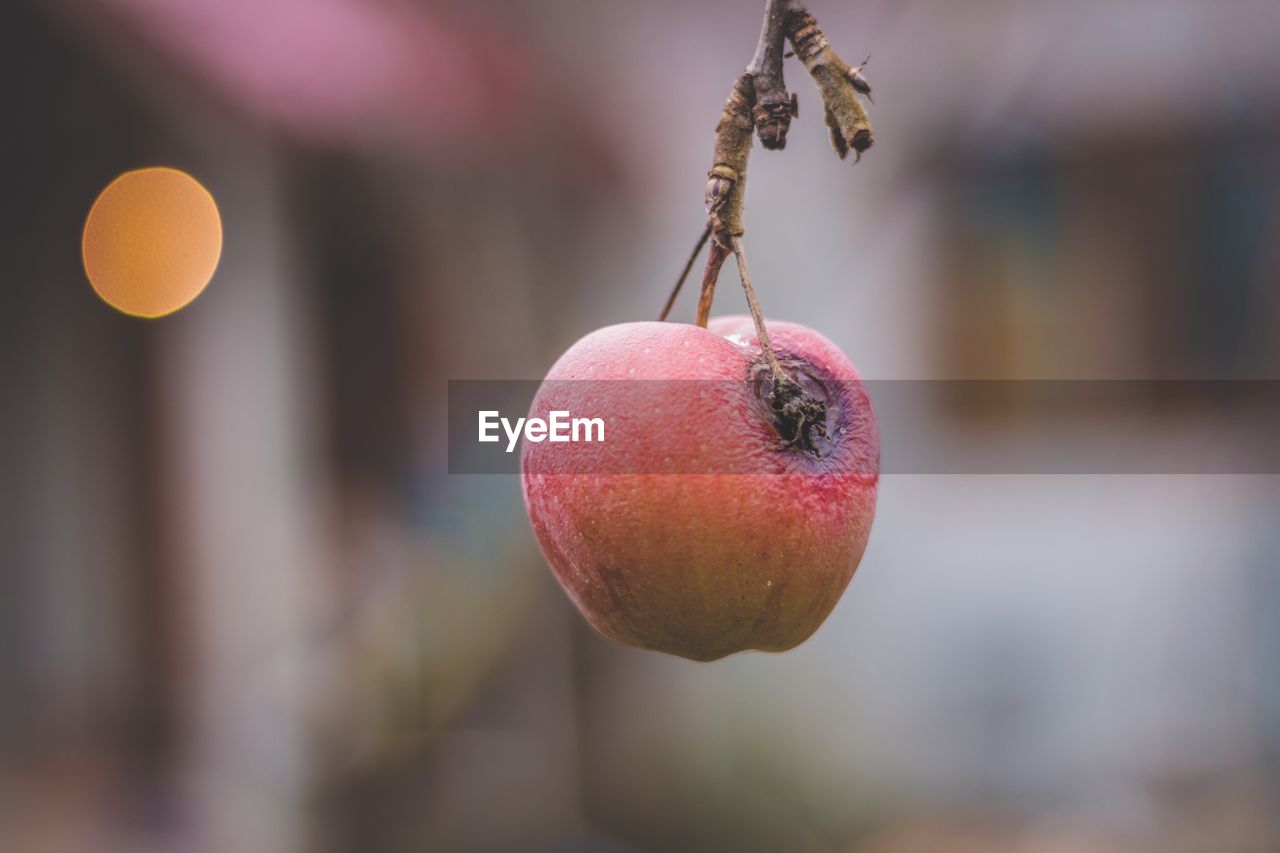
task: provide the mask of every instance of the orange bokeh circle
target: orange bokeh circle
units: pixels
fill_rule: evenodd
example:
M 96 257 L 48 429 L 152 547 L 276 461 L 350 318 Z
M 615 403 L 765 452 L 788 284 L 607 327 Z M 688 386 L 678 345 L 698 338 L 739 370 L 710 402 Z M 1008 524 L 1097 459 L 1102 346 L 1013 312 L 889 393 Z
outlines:
M 85 224 L 82 245 L 84 269 L 97 294 L 108 304 L 129 315 L 151 318 L 167 315 L 187 305 L 205 289 L 217 266 L 222 246 L 222 227 L 217 205 L 208 191 L 191 176 L 174 168 L 146 168 L 125 173 L 108 185 L 94 202 Z

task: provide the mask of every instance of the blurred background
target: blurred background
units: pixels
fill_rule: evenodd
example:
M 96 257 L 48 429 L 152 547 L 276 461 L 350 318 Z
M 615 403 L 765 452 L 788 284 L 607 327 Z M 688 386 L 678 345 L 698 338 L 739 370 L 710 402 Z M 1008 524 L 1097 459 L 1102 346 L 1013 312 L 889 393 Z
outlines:
M 714 125 L 730 83 L 754 51 L 763 3 L 473 0 L 17 0 L 0 6 L 0 50 L 8 107 L 0 244 L 0 850 L 133 851 L 1271 851 L 1280 849 L 1280 490 L 1276 476 L 885 476 L 871 545 L 847 596 L 812 640 L 786 655 L 743 654 L 709 665 L 616 647 L 590 632 L 553 581 L 529 534 L 515 478 L 447 475 L 443 411 L 447 379 L 536 379 L 573 340 L 603 324 L 654 317 L 698 232 Z M 794 62 L 786 72 L 802 106 L 785 153 L 754 151 L 746 216 L 753 276 L 768 314 L 811 325 L 838 342 L 868 378 L 1280 379 L 1280 18 L 1271 0 L 870 0 L 809 5 L 846 60 L 870 54 L 877 144 L 856 169 L 831 154 L 814 85 Z M 78 241 L 92 200 L 120 172 L 155 164 L 186 170 L 211 190 L 224 220 L 223 259 L 206 293 L 175 316 L 149 322 L 117 314 L 94 295 L 81 266 Z M 1228 433 L 1214 412 L 1161 404 L 1138 427 L 1154 441 L 1224 442 Z M 995 412 L 976 421 L 940 409 L 925 427 L 985 444 L 1016 441 L 1018 427 Z M 732 269 L 725 270 L 716 312 L 745 310 Z

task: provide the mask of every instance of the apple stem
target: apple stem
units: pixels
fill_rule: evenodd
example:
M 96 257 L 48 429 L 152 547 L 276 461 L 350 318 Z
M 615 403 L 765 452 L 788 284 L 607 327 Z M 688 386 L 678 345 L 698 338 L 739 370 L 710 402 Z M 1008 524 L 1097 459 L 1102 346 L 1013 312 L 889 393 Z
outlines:
M 666 320 L 696 260 L 709 238 L 712 230 L 712 223 L 709 219 L 702 232 L 662 310 L 657 318 L 660 322 Z
M 741 239 L 733 236 L 731 243 L 737 263 L 740 278 L 757 333 L 757 340 L 773 380 L 769 387 L 768 404 L 775 416 L 775 426 L 783 439 L 782 448 L 798 447 L 817 456 L 821 455 L 819 446 L 814 443 L 812 433 L 816 431 L 821 437 L 826 435 L 826 407 L 824 403 L 806 391 L 781 365 L 771 345 L 757 297 L 750 276 Z
M 736 259 L 740 278 L 756 329 L 758 341 L 765 359 L 772 373 L 777 377 L 786 375 L 779 364 L 771 345 L 765 325 L 763 315 L 749 273 L 741 238 L 734 236 L 730 242 Z
M 728 255 L 728 251 L 717 241 L 712 241 L 703 275 L 701 290 L 695 322 L 698 327 L 706 328 L 709 321 L 714 292 L 720 271 Z

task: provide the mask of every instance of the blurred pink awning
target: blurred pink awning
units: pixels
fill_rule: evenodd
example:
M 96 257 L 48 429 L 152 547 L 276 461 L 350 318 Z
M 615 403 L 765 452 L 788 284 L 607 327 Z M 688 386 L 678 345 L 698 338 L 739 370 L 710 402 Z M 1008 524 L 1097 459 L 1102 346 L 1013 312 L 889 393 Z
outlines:
M 122 29 L 163 62 L 259 124 L 316 142 L 353 142 L 381 138 L 410 139 L 436 153 L 464 154 L 519 127 L 529 117 L 536 57 L 510 30 L 480 11 L 440 12 L 393 0 L 84 0 L 102 14 L 102 23 Z

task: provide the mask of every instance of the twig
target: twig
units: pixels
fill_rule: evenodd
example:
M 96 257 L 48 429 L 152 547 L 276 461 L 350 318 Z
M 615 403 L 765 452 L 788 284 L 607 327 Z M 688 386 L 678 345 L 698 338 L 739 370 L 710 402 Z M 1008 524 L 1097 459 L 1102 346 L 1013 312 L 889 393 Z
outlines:
M 792 3 L 786 19 L 786 32 L 796 54 L 802 61 L 817 85 L 824 101 L 826 123 L 830 129 L 833 146 L 842 160 L 851 149 L 855 152 L 855 164 L 874 141 L 870 121 L 858 95 L 871 96 L 871 86 L 861 72 L 866 62 L 854 69 L 834 51 L 813 16 L 798 1 Z
M 754 83 L 750 74 L 745 72 L 734 81 L 717 124 L 713 166 L 709 172 L 705 196 L 706 209 L 711 220 L 715 240 L 724 248 L 729 248 L 729 238 L 745 232 L 742 221 L 747 166 L 754 124 L 752 115 L 755 97 Z
M 709 170 L 704 199 L 709 219 L 697 250 L 709 235 L 714 237 L 705 267 L 695 323 L 706 328 L 719 274 L 731 248 L 731 241 L 746 232 L 742 222 L 746 173 L 753 132 L 759 123 L 762 141 L 767 147 L 780 148 L 784 143 L 792 112 L 790 98 L 786 93 L 782 75 L 782 59 L 786 14 L 790 0 L 767 0 L 765 17 L 756 54 L 748 68 L 734 81 L 716 127 L 713 167 Z M 757 95 L 761 90 L 769 100 L 769 106 L 757 111 Z M 677 283 L 677 293 L 692 262 L 692 257 Z M 674 299 L 674 291 L 660 317 L 665 318 Z M 778 91 L 785 102 L 785 110 L 777 107 Z
M 791 119 L 798 111 L 798 103 L 795 96 L 787 92 L 783 71 L 785 25 L 793 0 L 767 0 L 765 15 L 755 55 L 745 71 L 752 78 L 755 95 L 755 105 L 752 114 L 761 143 L 768 149 L 777 150 L 784 148 Z
M 787 38 L 819 87 L 834 147 L 842 159 L 853 149 L 856 163 L 874 141 L 869 120 L 858 96 L 870 97 L 871 85 L 861 73 L 867 62 L 853 69 L 834 52 L 817 22 L 800 0 L 768 0 L 755 54 L 744 72 L 734 82 L 717 124 L 714 157 L 705 192 L 710 234 L 723 249 L 730 249 L 733 238 L 744 234 L 743 214 L 747 168 L 754 129 L 767 149 L 783 149 L 792 117 L 798 115 L 796 96 L 787 93 L 783 72 L 784 48 Z M 689 261 L 659 317 L 665 320 L 693 261 Z M 709 264 L 704 279 L 719 268 Z
M 702 232 L 663 308 L 658 318 L 660 322 L 666 320 L 677 298 L 690 271 L 702 249 L 705 245 L 711 233 L 712 225 L 709 219 Z
M 754 125 L 752 116 L 755 94 L 751 74 L 744 72 L 734 82 L 717 124 L 714 163 L 708 174 L 705 202 L 709 219 L 708 226 L 713 237 L 702 281 L 702 288 L 695 322 L 698 326 L 706 328 L 718 275 L 729 252 L 731 238 L 745 233 L 742 218 L 746 171 Z
M 856 152 L 855 163 L 873 142 L 871 125 L 858 97 L 871 95 L 871 85 L 861 73 L 867 62 L 853 69 L 838 56 L 801 0 L 768 0 L 755 54 L 743 73 L 734 81 L 716 127 L 714 157 L 705 192 L 708 221 L 658 319 L 665 320 L 703 245 L 711 238 L 711 248 L 704 271 L 696 319 L 698 326 L 707 326 L 717 278 L 730 250 L 736 255 L 763 350 L 774 374 L 783 375 L 769 345 L 761 311 L 748 276 L 741 241 L 747 168 L 754 130 L 766 148 L 783 149 L 792 118 L 798 114 L 796 97 L 787 92 L 783 72 L 784 48 L 787 39 L 819 87 L 835 150 L 843 160 L 850 149 Z

